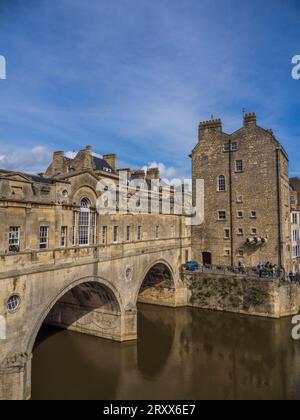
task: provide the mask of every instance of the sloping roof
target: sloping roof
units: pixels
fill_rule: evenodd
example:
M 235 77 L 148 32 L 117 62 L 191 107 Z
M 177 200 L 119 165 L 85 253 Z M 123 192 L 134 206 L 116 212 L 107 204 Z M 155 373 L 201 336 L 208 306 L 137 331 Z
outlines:
M 115 171 L 104 159 L 97 157 L 93 156 L 93 160 L 95 165 L 96 170 L 98 171 L 98 170 L 110 173 L 115 173 Z
M 53 180 L 46 178 L 41 175 L 29 174 L 22 172 L 17 172 L 13 171 L 5 170 L 0 169 L 0 176 L 2 175 L 6 176 L 10 175 L 11 176 L 16 176 L 18 175 L 23 177 L 29 181 L 30 182 L 41 183 L 48 184 L 52 184 L 53 182 Z

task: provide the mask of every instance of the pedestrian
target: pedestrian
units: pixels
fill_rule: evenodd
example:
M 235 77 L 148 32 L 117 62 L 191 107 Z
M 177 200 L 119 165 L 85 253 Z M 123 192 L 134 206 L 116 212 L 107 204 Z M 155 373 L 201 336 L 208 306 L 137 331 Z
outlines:
M 263 263 L 260 262 L 258 266 L 259 276 L 261 278 L 262 278 L 264 269 L 264 267 Z
M 289 274 L 289 279 L 292 284 L 294 280 L 294 276 L 292 271 L 290 271 Z

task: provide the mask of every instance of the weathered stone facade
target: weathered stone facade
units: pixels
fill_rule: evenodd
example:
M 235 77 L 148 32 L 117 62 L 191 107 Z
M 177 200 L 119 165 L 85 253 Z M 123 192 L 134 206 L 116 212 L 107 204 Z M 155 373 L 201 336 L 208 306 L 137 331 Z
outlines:
M 119 199 L 114 213 L 109 202 L 109 211 L 99 212 L 97 208 L 99 196 L 105 205 L 106 189 L 98 191 L 97 183 L 118 185 L 119 179 L 115 155 L 107 155 L 107 161 L 93 155 L 91 148 L 87 147 L 73 159 L 67 159 L 62 152 L 54 153 L 53 161 L 44 175 L 32 175 L 0 170 L 0 283 L 0 314 L 6 330 L 1 332 L 0 375 L 0 399 L 30 398 L 32 350 L 39 330 L 43 322 L 76 331 L 118 341 L 136 340 L 137 336 L 137 301 L 174 307 L 187 305 L 187 290 L 180 276 L 180 267 L 191 255 L 189 230 L 182 215 L 173 213 L 172 207 L 167 214 L 161 212 L 164 195 L 162 189 L 156 192 L 159 204 L 158 213 L 149 213 L 141 203 L 141 212 L 121 211 Z M 127 169 L 128 187 L 126 194 L 127 199 L 147 200 L 149 181 L 158 175 L 158 171 L 151 169 L 147 173 Z
M 205 185 L 205 219 L 203 225 L 192 227 L 192 243 L 194 258 L 204 263 L 226 265 L 236 265 L 240 262 L 249 267 L 256 266 L 261 262 L 269 262 L 284 267 L 286 271 L 291 270 L 291 236 L 290 213 L 290 193 L 288 167 L 288 156 L 273 134 L 272 130 L 265 130 L 257 125 L 255 114 L 246 114 L 244 118 L 244 126 L 230 135 L 223 132 L 221 120 L 214 120 L 200 123 L 199 130 L 199 142 L 192 153 L 193 177 L 193 183 L 197 179 L 204 179 Z

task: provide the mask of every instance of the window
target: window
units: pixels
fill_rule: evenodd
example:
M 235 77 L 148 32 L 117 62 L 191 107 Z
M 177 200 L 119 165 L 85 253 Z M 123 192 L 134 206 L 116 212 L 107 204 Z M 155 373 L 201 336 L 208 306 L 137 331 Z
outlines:
M 238 234 L 239 236 L 243 236 L 244 235 L 244 231 L 243 228 L 239 228 L 238 230 Z
M 131 239 L 131 228 L 132 227 L 128 226 L 126 228 L 126 240 L 128 243 Z
M 137 229 L 137 240 L 140 241 L 142 240 L 142 226 L 138 226 Z
M 224 238 L 226 239 L 230 239 L 230 229 L 225 229 L 224 232 Z
M 296 213 L 292 213 L 292 223 L 294 224 L 298 224 L 298 214 Z
M 225 176 L 222 175 L 218 177 L 218 191 L 221 192 L 225 192 L 226 190 L 226 181 Z
M 243 172 L 243 161 L 241 160 L 237 160 L 236 163 L 236 172 Z
M 19 252 L 20 246 L 20 227 L 10 227 L 9 230 L 9 252 Z
M 251 211 L 251 218 L 256 219 L 257 215 L 256 211 Z
M 105 245 L 107 244 L 107 226 L 103 226 L 102 229 L 102 244 Z
M 160 238 L 160 227 L 158 226 L 156 226 L 155 231 L 155 238 L 158 239 Z
M 251 235 L 256 236 L 257 234 L 257 229 L 256 228 L 252 228 L 251 231 Z
M 239 250 L 238 252 L 238 256 L 240 257 L 244 257 L 244 251 L 243 250 Z
M 114 226 L 113 231 L 113 242 L 116 243 L 118 242 L 118 238 L 119 230 L 118 226 Z
M 225 249 L 224 251 L 224 255 L 227 257 L 231 256 L 230 255 L 230 250 L 229 249 Z
M 237 213 L 237 217 L 240 219 L 244 218 L 243 217 L 243 211 L 238 211 Z
M 76 244 L 76 227 L 77 219 L 77 215 L 75 211 L 73 211 L 72 226 L 72 246 L 75 246 Z
M 236 202 L 237 200 L 237 203 L 243 203 L 243 196 L 242 195 L 238 195 L 237 198 Z
M 91 218 L 91 234 L 92 244 L 95 245 L 97 244 L 97 214 L 94 212 L 93 212 L 90 214 Z
M 13 295 L 8 299 L 7 304 L 7 308 L 9 312 L 14 312 L 19 308 L 20 304 L 21 301 L 19 296 L 17 295 Z
M 236 151 L 238 150 L 238 146 L 237 142 L 233 142 L 233 143 L 226 142 L 225 144 L 224 142 L 224 146 L 223 150 L 226 152 L 229 152 L 230 150 L 232 151 Z M 230 146 L 231 144 L 231 148 Z
M 226 220 L 226 212 L 224 211 L 219 211 L 218 214 L 218 220 L 221 220 L 222 221 Z
M 89 233 L 90 227 L 90 202 L 87 198 L 83 198 L 80 203 L 79 223 L 78 224 L 78 233 L 79 245 L 88 245 L 89 243 L 90 231 Z
M 61 242 L 60 246 L 62 247 L 66 247 L 67 245 L 67 226 L 62 226 L 61 229 Z
M 46 249 L 48 248 L 49 232 L 49 227 L 43 226 L 41 226 L 40 229 L 40 249 Z

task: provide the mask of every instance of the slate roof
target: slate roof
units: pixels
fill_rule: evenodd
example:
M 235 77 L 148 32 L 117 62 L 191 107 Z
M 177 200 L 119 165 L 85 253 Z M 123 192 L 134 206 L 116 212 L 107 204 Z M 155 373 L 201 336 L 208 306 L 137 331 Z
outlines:
M 110 173 L 115 173 L 114 169 L 103 159 L 98 157 L 93 156 L 93 160 L 95 165 L 96 170 L 99 170 Z

